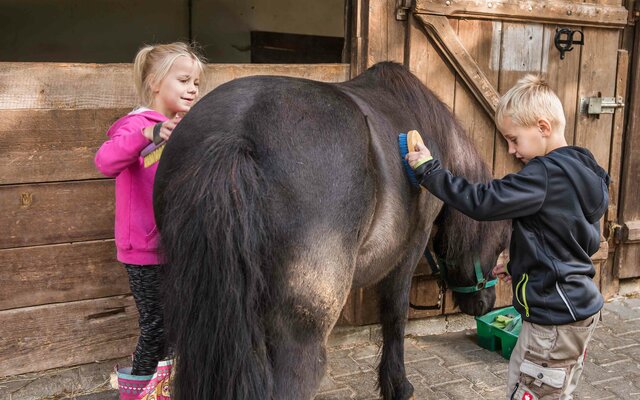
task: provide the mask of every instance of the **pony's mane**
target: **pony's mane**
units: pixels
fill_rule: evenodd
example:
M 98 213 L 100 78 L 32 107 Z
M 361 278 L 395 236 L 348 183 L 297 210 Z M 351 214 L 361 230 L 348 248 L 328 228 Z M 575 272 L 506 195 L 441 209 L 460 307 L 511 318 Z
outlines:
M 415 128 L 420 132 L 435 157 L 454 174 L 463 176 L 472 182 L 488 182 L 492 177 L 491 172 L 460 124 L 446 105 L 404 66 L 391 62 L 384 62 L 375 65 L 364 73 L 363 77 L 374 80 L 376 85 L 389 91 L 404 109 L 413 111 L 420 126 Z M 490 241 L 489 226 L 470 218 L 455 210 L 451 210 L 447 214 L 445 223 L 441 227 L 448 247 L 445 251 L 449 254 L 462 255 L 477 241 Z M 490 242 L 485 248 L 492 247 Z

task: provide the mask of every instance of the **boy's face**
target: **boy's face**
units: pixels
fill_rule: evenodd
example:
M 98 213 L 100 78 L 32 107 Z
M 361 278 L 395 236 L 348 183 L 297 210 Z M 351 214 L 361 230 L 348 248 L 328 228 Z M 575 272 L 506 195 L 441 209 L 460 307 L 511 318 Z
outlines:
M 507 142 L 508 146 L 508 152 L 513 155 L 519 160 L 525 164 L 535 157 L 545 155 L 546 153 L 546 144 L 544 138 L 545 136 L 542 129 L 538 126 L 530 127 L 523 127 L 514 123 L 511 118 L 507 116 L 502 122 L 502 128 L 501 133 Z

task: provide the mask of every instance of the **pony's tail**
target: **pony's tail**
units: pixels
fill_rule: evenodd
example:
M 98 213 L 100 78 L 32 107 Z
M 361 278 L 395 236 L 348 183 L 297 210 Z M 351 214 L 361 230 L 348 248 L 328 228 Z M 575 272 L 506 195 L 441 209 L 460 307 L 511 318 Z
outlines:
M 166 253 L 168 269 L 165 311 L 169 346 L 173 348 L 176 358 L 173 397 L 177 399 L 195 400 L 202 399 L 270 399 L 272 391 L 272 374 L 267 352 L 262 315 L 268 301 L 263 266 L 268 255 L 267 214 L 261 195 L 262 178 L 250 143 L 241 136 L 209 138 L 198 151 L 199 155 L 183 158 L 180 166 L 169 166 L 164 178 L 168 183 L 162 197 L 161 224 L 163 245 Z

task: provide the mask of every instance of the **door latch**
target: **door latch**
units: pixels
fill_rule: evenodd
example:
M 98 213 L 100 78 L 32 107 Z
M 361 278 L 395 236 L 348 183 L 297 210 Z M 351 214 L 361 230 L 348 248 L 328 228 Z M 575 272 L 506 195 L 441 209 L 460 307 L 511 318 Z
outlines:
M 601 97 L 600 94 L 598 96 L 581 98 L 582 112 L 592 116 L 598 117 L 602 114 L 613 114 L 616 108 L 623 108 L 625 105 L 622 97 Z

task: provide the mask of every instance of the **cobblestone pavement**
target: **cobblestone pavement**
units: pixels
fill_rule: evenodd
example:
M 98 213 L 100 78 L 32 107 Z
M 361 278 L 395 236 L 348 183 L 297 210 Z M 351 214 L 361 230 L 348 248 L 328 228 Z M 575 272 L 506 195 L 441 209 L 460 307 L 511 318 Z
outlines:
M 457 399 L 504 399 L 507 368 L 507 361 L 497 353 L 480 348 L 476 343 L 475 330 L 469 329 L 458 332 L 427 335 L 423 326 L 422 331 L 413 329 L 414 335 L 409 335 L 405 343 L 405 363 L 409 380 L 414 386 L 416 399 L 434 400 Z M 588 350 L 587 363 L 575 399 L 640 399 L 640 298 L 619 298 L 606 304 L 603 313 L 603 321 L 597 329 Z M 379 334 L 379 328 L 349 328 L 333 333 L 328 351 L 329 365 L 328 372 L 323 380 L 316 400 L 362 399 L 378 399 L 375 383 L 379 348 L 375 339 Z M 21 389 L 0 379 L 0 400 L 73 398 L 81 400 L 114 400 L 118 397 L 114 390 L 107 390 L 108 384 L 104 385 L 104 391 L 86 395 L 35 395 L 39 390 L 42 394 L 46 384 L 35 380 L 26 385 L 23 378 Z M 102 376 L 93 377 L 95 382 L 108 382 L 109 368 L 105 368 Z M 472 327 L 474 323 L 469 317 L 466 327 Z M 428 324 L 437 325 L 432 319 Z
M 476 343 L 475 330 L 437 335 L 408 337 L 405 343 L 405 362 L 408 378 L 414 386 L 416 399 L 434 400 L 455 399 L 505 399 L 506 381 L 508 362 L 497 353 L 480 348 Z M 599 325 L 588 349 L 587 361 L 581 382 L 574 399 L 640 399 L 640 298 L 623 298 L 606 304 L 603 313 L 603 322 Z M 316 400 L 353 399 L 378 399 L 375 386 L 378 346 L 372 342 L 351 346 L 332 347 L 329 352 L 329 373 L 324 379 Z

